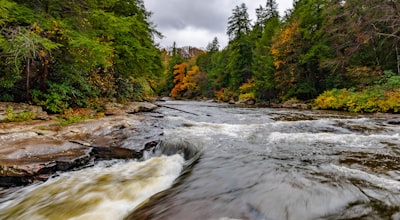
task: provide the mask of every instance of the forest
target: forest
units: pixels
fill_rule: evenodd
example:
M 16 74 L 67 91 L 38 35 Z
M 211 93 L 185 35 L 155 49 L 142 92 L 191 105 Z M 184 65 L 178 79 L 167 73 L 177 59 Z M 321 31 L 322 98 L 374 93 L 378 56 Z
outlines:
M 85 107 L 98 108 L 105 102 L 112 100 L 123 102 L 129 100 L 141 100 L 153 96 L 170 96 L 176 99 L 198 99 L 203 98 L 227 101 L 253 100 L 262 103 L 279 103 L 289 100 L 301 100 L 318 109 L 330 109 L 357 112 L 400 112 L 400 2 L 396 0 L 298 0 L 293 2 L 293 8 L 280 18 L 275 0 L 266 0 L 265 4 L 256 9 L 256 21 L 250 21 L 247 7 L 244 3 L 235 7 L 228 19 L 226 33 L 229 37 L 229 44 L 221 49 L 217 38 L 211 39 L 205 50 L 190 47 L 178 48 L 173 44 L 171 51 L 161 48 L 155 42 L 155 38 L 163 36 L 150 21 L 151 13 L 146 10 L 142 0 L 82 0 L 66 2 L 52 0 L 36 1 L 22 1 L 0 0 L 0 101 L 26 102 L 42 106 L 49 112 L 61 113 L 72 107 Z
M 123 101 L 133 99 L 140 99 L 144 96 L 151 95 L 157 78 L 161 76 L 163 69 L 160 50 L 155 46 L 154 37 L 160 35 L 149 21 L 150 13 L 146 11 L 142 0 L 86 0 L 68 1 L 46 0 L 20 0 L 16 1 L 6 0 L 0 0 L 0 101 L 26 102 L 42 106 L 49 112 L 62 113 L 72 107 L 83 107 L 98 108 L 105 102 L 112 100 Z

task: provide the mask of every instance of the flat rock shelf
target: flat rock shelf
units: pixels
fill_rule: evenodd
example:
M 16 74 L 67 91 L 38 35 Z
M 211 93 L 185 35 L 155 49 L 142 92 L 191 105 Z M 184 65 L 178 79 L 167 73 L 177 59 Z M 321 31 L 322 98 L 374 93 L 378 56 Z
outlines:
M 112 114 L 103 118 L 88 120 L 84 122 L 67 126 L 60 126 L 54 121 L 50 120 L 44 121 L 40 120 L 36 120 L 28 122 L 17 122 L 0 124 L 0 187 L 6 187 L 30 184 L 39 181 L 47 180 L 51 176 L 60 171 L 66 171 L 81 168 L 92 165 L 97 160 L 124 159 L 140 159 L 143 155 L 143 151 L 149 150 L 157 145 L 157 132 L 143 139 L 136 141 L 137 144 L 128 146 L 124 145 L 124 141 L 138 135 L 142 126 L 144 115 L 134 113 L 153 111 L 157 106 L 147 103 L 131 103 L 128 105 L 124 106 L 123 110 L 128 110 L 116 115 Z

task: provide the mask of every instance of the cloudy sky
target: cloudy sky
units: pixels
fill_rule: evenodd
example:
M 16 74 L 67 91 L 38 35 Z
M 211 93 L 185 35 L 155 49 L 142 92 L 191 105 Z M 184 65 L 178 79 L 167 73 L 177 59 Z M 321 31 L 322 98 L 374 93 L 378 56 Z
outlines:
M 163 39 L 156 39 L 162 48 L 172 46 L 174 40 L 178 47 L 187 46 L 193 46 L 201 48 L 205 48 L 208 43 L 212 41 L 214 37 L 217 37 L 222 47 L 226 46 L 228 39 L 226 33 L 227 21 L 236 5 L 243 3 L 247 5 L 250 18 L 255 22 L 255 9 L 260 5 L 265 6 L 266 0 L 144 0 L 145 5 L 147 10 L 153 13 L 151 20 L 157 27 L 156 29 L 164 35 Z M 292 0 L 276 0 L 281 15 L 283 15 L 285 10 L 292 7 Z

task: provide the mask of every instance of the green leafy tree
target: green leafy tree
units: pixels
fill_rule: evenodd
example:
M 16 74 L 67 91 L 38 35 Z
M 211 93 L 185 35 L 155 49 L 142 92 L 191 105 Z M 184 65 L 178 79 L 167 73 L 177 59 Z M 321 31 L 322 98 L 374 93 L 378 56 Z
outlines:
M 0 0 L 0 56 L 4 62 L 0 63 L 0 88 L 1 94 L 8 94 L 0 98 L 3 100 L 32 101 L 45 106 L 51 111 L 60 112 L 71 106 L 85 106 L 92 105 L 94 100 L 117 98 L 124 99 L 138 98 L 147 91 L 151 82 L 155 82 L 162 72 L 162 66 L 160 52 L 154 43 L 154 38 L 160 35 L 148 20 L 151 14 L 147 12 L 142 0 L 132 0 L 128 1 L 116 0 L 109 1 L 101 0 L 55 1 L 56 0 L 32 1 L 22 0 L 18 1 Z
M 236 6 L 233 10 L 233 14 L 229 17 L 228 22 L 227 34 L 228 34 L 230 41 L 228 48 L 229 54 L 229 61 L 227 66 L 227 70 L 230 76 L 229 82 L 229 86 L 231 90 L 236 90 L 245 82 L 252 77 L 251 62 L 252 64 L 252 49 L 253 45 L 249 35 L 251 27 L 249 16 L 247 11 L 247 7 L 243 2 L 240 6 Z
M 327 4 L 327 0 L 303 0 L 295 2 L 293 11 L 287 19 L 286 26 L 275 41 L 272 47 L 272 52 L 274 56 L 275 72 L 275 79 L 277 83 L 277 87 L 280 91 L 283 99 L 295 98 L 302 99 L 310 99 L 314 97 L 324 90 L 324 69 L 320 67 L 321 60 L 323 60 L 328 53 L 324 41 L 324 32 L 322 31 L 323 21 L 322 11 Z
M 255 83 L 256 97 L 261 100 L 270 100 L 276 98 L 276 84 L 274 80 L 274 70 L 273 57 L 271 53 L 271 47 L 274 37 L 280 26 L 279 14 L 277 10 L 277 3 L 273 0 L 268 0 L 265 7 L 260 6 L 256 11 L 257 17 L 257 21 L 253 29 L 253 32 L 260 32 L 256 34 L 257 38 L 255 40 L 255 48 L 253 49 L 253 53 L 252 66 L 254 79 Z

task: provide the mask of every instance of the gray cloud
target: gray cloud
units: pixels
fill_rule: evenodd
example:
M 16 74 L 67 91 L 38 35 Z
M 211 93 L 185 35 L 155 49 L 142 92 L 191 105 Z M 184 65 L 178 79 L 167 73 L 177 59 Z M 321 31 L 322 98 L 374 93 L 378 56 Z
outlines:
M 164 28 L 165 27 L 179 29 L 177 30 L 183 29 L 187 26 L 192 26 L 200 28 L 204 28 L 209 29 L 215 31 L 219 31 L 225 27 L 225 20 L 227 15 L 226 10 L 221 9 L 220 4 L 215 0 L 199 0 L 195 1 L 181 0 L 165 0 L 161 1 L 151 0 L 145 0 L 146 6 L 149 10 L 154 12 L 152 17 L 154 22 L 160 27 Z
M 248 12 L 251 18 L 255 17 L 254 9 L 260 5 L 265 5 L 266 0 L 144 0 L 147 10 L 153 12 L 151 19 L 158 29 L 166 37 L 160 40 L 160 46 L 171 46 L 174 41 L 180 46 L 188 46 L 205 47 L 216 35 L 222 46 L 226 46 L 227 42 L 226 29 L 228 17 L 232 15 L 232 9 L 243 2 L 248 6 Z M 292 6 L 292 0 L 277 0 L 281 11 Z

